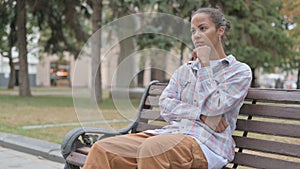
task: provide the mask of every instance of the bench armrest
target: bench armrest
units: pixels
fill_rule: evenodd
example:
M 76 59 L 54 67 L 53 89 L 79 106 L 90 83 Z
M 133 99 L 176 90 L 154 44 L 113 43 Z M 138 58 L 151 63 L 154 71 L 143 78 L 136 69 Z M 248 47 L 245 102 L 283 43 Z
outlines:
M 80 135 L 81 136 L 83 136 L 87 133 L 98 134 L 103 134 L 103 136 L 101 138 L 107 137 L 124 134 L 128 133 L 131 128 L 132 127 L 128 127 L 121 130 L 108 130 L 96 128 L 76 128 L 68 132 L 64 138 L 61 145 L 61 152 L 64 158 L 66 158 L 71 152 L 76 150 L 78 148 L 85 145 L 86 146 L 82 140 L 79 140 Z
M 144 107 L 146 100 L 147 97 L 149 93 L 150 87 L 154 84 L 160 82 L 156 80 L 150 82 L 146 88 L 141 100 L 139 107 L 139 111 L 138 111 L 135 119 L 125 128 L 118 130 L 109 130 L 97 128 L 76 128 L 67 133 L 62 142 L 61 147 L 61 152 L 64 158 L 66 159 L 69 154 L 73 151 L 76 151 L 76 149 L 82 147 L 87 146 L 91 146 L 90 141 L 91 143 L 90 139 L 94 140 L 99 140 L 99 138 L 99 137 L 95 136 L 95 137 L 91 134 L 104 134 L 100 138 L 101 139 L 107 137 L 118 135 L 126 134 L 130 131 L 134 133 L 136 132 L 136 127 L 140 119 L 140 115 Z M 97 137 L 97 139 L 93 138 Z M 86 134 L 89 133 L 89 135 Z

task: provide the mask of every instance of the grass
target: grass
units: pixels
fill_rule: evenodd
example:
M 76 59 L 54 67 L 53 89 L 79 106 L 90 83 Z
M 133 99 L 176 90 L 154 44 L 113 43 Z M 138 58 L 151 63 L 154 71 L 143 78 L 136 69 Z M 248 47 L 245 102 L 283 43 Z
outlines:
M 80 127 L 78 118 L 82 116 L 88 117 L 87 120 L 111 120 L 123 118 L 124 115 L 116 110 L 113 100 L 109 99 L 106 93 L 103 103 L 99 106 L 103 117 L 96 119 L 92 116 L 94 113 L 90 116 L 85 114 L 75 113 L 75 109 L 73 103 L 72 95 L 41 95 L 29 97 L 20 97 L 14 94 L 16 90 L 9 91 L 2 89 L 0 91 L 0 132 L 4 132 L 22 135 L 40 139 L 60 144 L 67 132 L 76 127 Z M 46 128 L 28 129 L 22 128 L 25 126 L 30 126 L 50 124 L 61 124 L 72 123 L 73 125 L 50 127 Z M 36 93 L 48 93 L 53 91 L 57 92 L 58 91 L 67 93 L 71 91 L 68 88 L 64 89 L 46 88 L 48 89 L 38 89 L 32 90 Z M 115 128 L 120 128 L 127 125 L 123 123 L 118 124 L 108 124 Z M 132 100 L 132 103 L 135 108 L 139 106 L 139 100 Z

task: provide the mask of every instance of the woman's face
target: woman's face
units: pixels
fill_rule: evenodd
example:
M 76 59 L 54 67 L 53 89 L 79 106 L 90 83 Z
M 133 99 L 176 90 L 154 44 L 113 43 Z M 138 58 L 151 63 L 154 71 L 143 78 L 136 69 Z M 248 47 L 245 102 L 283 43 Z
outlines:
M 219 37 L 220 33 L 216 30 L 216 25 L 210 20 L 210 16 L 208 14 L 204 13 L 199 13 L 195 15 L 194 15 L 191 20 L 191 25 L 192 40 L 195 47 L 196 48 L 202 46 L 208 46 L 216 48 L 219 42 Z

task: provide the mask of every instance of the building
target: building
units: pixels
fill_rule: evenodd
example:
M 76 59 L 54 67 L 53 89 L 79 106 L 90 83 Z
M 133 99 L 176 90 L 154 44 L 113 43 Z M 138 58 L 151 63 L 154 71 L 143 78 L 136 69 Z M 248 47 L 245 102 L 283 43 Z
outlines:
M 9 60 L 9 59 L 0 55 L 0 88 L 6 88 L 8 85 L 10 73 Z M 36 78 L 37 74 L 37 65 L 39 64 L 39 60 L 33 55 L 29 54 L 28 57 L 28 70 L 29 76 L 30 86 L 33 87 L 37 86 Z M 18 76 L 17 75 L 19 71 L 19 66 L 18 59 L 16 53 L 13 53 L 13 55 L 15 66 L 15 75 L 16 73 L 15 80 L 15 86 L 18 86 L 19 84 Z
M 39 56 L 39 59 L 33 55 L 28 57 L 28 61 L 30 84 L 31 87 L 53 87 L 57 86 L 64 87 L 69 87 L 72 85 L 75 87 L 91 87 L 92 80 L 91 69 L 91 57 L 81 57 L 76 60 L 65 51 L 63 59 L 55 55 L 50 56 L 46 55 Z M 158 79 L 161 81 L 167 81 L 178 66 L 179 68 L 180 60 L 175 51 L 169 52 L 164 50 L 151 48 L 153 49 L 146 49 L 136 52 L 129 56 L 130 60 L 122 71 L 125 72 L 132 68 L 132 72 L 128 79 L 133 82 L 133 86 L 137 86 L 142 87 L 148 84 L 152 79 Z M 102 84 L 103 88 L 108 88 L 116 86 L 117 69 L 123 69 L 117 65 L 118 61 L 118 50 L 112 50 L 110 53 L 103 57 L 101 61 L 102 71 Z M 10 71 L 8 59 L 0 56 L 0 88 L 7 88 Z M 15 70 L 17 74 L 19 67 L 17 61 L 16 63 Z M 15 85 L 18 86 L 18 78 L 16 75 Z M 138 78 L 139 75 L 143 78 Z M 161 72 L 167 72 L 164 74 Z

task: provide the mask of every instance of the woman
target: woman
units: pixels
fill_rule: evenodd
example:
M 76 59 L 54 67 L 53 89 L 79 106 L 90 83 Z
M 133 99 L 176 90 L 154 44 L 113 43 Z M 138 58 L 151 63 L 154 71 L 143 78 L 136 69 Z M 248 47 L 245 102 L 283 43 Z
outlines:
M 234 56 L 230 55 L 226 55 L 222 45 L 222 40 L 225 35 L 230 29 L 230 24 L 219 10 L 211 8 L 199 8 L 192 16 L 191 25 L 192 40 L 196 49 L 193 52 L 193 60 L 179 67 L 172 76 L 168 85 L 161 95 L 160 100 L 161 115 L 170 124 L 162 129 L 150 130 L 136 134 L 130 134 L 108 138 L 99 141 L 94 144 L 89 154 L 84 168 L 103 169 L 164 169 L 217 168 L 221 168 L 234 158 L 234 150 L 235 144 L 231 136 L 234 130 L 239 110 L 247 93 L 251 80 L 251 70 L 247 65 L 236 60 Z

